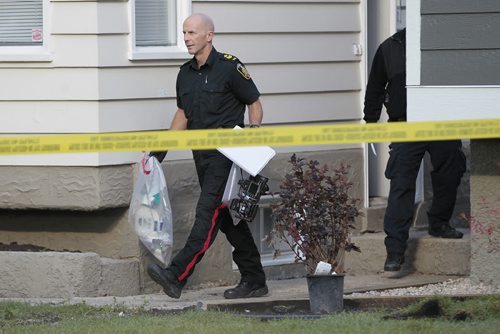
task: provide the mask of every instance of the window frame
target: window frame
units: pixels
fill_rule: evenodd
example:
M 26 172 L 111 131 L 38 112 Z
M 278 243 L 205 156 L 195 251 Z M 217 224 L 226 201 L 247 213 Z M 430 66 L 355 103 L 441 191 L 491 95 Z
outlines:
M 184 43 L 182 28 L 183 22 L 191 13 L 191 0 L 176 0 L 177 34 L 177 45 L 173 46 L 160 47 L 156 46 L 145 46 L 137 47 L 135 42 L 136 34 L 135 27 L 136 23 L 135 16 L 135 0 L 131 0 L 130 3 L 130 13 L 129 11 L 131 32 L 129 41 L 130 45 L 129 60 L 157 60 L 180 59 L 186 59 L 190 57 Z
M 50 19 L 50 0 L 42 0 L 42 14 L 43 38 L 42 45 L 30 45 L 8 46 L 0 46 L 0 62 L 49 62 L 54 59 L 49 47 L 50 29 L 49 25 Z
M 262 248 L 263 244 L 267 242 L 263 240 L 265 236 L 266 229 L 264 225 L 274 223 L 271 221 L 265 221 L 263 210 L 270 210 L 270 205 L 278 200 L 271 195 L 263 195 L 260 199 L 256 219 L 248 224 L 253 236 L 253 237 L 261 256 L 261 262 L 264 267 L 271 266 L 275 266 L 295 263 L 295 254 L 284 244 L 282 244 L 281 255 L 275 258 L 273 252 L 263 252 Z M 232 266 L 236 266 L 234 262 Z

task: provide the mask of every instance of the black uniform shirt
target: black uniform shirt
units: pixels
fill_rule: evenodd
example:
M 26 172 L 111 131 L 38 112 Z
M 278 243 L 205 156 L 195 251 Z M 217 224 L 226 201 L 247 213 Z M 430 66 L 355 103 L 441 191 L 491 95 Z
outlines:
M 383 103 L 385 105 L 389 116 L 389 121 L 401 121 L 406 120 L 406 109 L 407 105 L 406 80 L 406 29 L 403 29 L 387 39 L 379 46 L 374 57 L 369 77 L 365 96 L 364 119 L 367 123 L 379 121 Z
M 187 128 L 193 129 L 232 128 L 237 125 L 244 127 L 244 116 L 246 105 L 253 103 L 259 98 L 260 94 L 243 64 L 235 56 L 219 53 L 213 48 L 205 64 L 199 70 L 195 58 L 182 65 L 177 78 L 176 88 L 177 96 L 177 106 L 184 111 L 188 121 Z

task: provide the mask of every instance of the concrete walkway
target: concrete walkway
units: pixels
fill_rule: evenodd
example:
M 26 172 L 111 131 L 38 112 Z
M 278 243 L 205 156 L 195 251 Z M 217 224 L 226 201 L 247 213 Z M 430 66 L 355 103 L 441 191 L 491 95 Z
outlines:
M 305 278 L 299 279 L 277 280 L 268 281 L 269 295 L 264 297 L 232 300 L 224 299 L 223 292 L 229 287 L 216 287 L 201 289 L 190 289 L 184 290 L 180 299 L 173 299 L 162 293 L 122 297 L 107 296 L 103 297 L 76 297 L 67 299 L 45 298 L 0 298 L 0 301 L 20 301 L 29 303 L 72 304 L 85 303 L 92 306 L 121 305 L 133 308 L 141 307 L 146 309 L 179 310 L 188 308 L 205 309 L 213 305 L 249 303 L 267 303 L 276 301 L 299 300 L 308 300 L 307 282 Z M 442 282 L 458 276 L 447 276 L 427 275 L 412 273 L 398 278 L 390 278 L 385 274 L 363 275 L 354 276 L 346 275 L 344 282 L 344 291 L 347 299 L 350 293 L 374 290 L 384 290 L 388 289 L 423 285 Z

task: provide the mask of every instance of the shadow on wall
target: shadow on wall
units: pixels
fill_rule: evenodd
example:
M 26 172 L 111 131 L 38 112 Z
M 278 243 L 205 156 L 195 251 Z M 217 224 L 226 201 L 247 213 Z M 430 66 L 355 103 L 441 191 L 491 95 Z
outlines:
M 123 215 L 127 213 L 128 208 L 116 208 L 89 212 L 75 211 L 37 210 L 0 210 L 0 231 L 33 232 L 72 232 L 95 233 L 105 233 L 113 230 L 122 218 Z

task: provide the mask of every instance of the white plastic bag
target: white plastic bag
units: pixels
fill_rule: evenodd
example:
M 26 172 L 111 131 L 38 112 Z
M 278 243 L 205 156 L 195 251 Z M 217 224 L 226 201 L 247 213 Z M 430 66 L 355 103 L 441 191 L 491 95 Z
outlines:
M 138 170 L 138 174 L 131 200 L 129 211 L 128 220 L 137 235 L 145 247 L 161 262 L 167 267 L 171 259 L 173 242 L 172 219 L 172 213 L 166 183 L 160 163 L 155 157 L 149 157 L 145 156 L 141 161 Z

